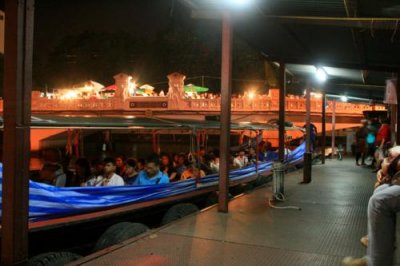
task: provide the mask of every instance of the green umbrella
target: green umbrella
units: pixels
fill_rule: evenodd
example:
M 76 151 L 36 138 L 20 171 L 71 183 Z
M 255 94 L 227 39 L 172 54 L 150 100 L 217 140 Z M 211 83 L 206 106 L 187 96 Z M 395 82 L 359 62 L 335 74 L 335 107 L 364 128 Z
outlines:
M 204 87 L 198 86 L 191 84 L 189 84 L 184 86 L 184 91 L 187 92 L 192 92 L 192 93 L 196 92 L 197 93 L 206 92 L 210 89 Z

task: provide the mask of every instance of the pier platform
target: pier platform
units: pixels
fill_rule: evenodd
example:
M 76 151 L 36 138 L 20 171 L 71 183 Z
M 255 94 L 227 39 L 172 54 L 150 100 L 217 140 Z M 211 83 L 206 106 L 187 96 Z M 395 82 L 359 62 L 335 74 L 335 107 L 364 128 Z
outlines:
M 229 205 L 229 213 L 219 213 L 216 207 L 210 208 L 194 215 L 189 216 L 171 224 L 154 230 L 149 233 L 91 255 L 75 262 L 74 265 L 216 265 L 306 265 L 339 265 L 343 257 L 350 255 L 358 257 L 365 255 L 366 251 L 358 240 L 367 232 L 367 202 L 372 193 L 375 176 L 371 169 L 355 166 L 355 160 L 350 158 L 342 161 L 328 160 L 325 165 L 314 165 L 312 183 L 304 185 L 299 184 L 302 179 L 302 169 L 285 175 L 285 190 L 286 202 L 277 204 L 277 206 L 298 206 L 302 210 L 270 208 L 268 201 L 272 195 L 272 183 L 232 200 Z

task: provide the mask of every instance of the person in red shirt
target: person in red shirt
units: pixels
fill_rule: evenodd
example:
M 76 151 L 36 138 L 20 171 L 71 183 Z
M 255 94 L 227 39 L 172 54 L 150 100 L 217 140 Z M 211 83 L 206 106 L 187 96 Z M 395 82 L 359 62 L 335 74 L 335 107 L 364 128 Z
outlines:
M 386 147 L 383 146 L 390 141 L 390 127 L 389 122 L 387 118 L 382 118 L 381 121 L 382 124 L 378 131 L 376 138 L 376 146 L 382 149 Z
M 384 157 L 385 157 L 386 151 L 389 147 L 391 145 L 389 145 L 391 138 L 391 131 L 389 123 L 389 120 L 386 118 L 381 118 L 381 123 L 382 123 L 377 133 L 376 138 L 375 144 L 377 148 L 375 154 L 376 168 L 374 171 L 380 170 L 379 169 Z

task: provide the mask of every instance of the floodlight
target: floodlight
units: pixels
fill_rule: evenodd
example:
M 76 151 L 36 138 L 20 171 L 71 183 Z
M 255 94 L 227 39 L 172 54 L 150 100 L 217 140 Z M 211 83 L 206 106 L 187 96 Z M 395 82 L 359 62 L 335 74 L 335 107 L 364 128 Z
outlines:
M 348 101 L 348 97 L 344 95 L 343 94 L 340 98 L 342 102 L 347 102 Z
M 226 0 L 227 3 L 231 5 L 238 6 L 246 6 L 251 5 L 249 4 L 253 1 L 251 0 Z
M 320 82 L 325 82 L 327 79 L 327 75 L 326 71 L 322 68 L 318 68 L 316 71 L 315 75 L 317 80 Z

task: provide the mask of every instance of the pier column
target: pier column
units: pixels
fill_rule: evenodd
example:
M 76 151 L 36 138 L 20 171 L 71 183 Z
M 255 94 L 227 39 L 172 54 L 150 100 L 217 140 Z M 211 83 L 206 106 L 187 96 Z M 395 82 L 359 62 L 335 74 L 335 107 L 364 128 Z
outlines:
M 326 94 L 324 91 L 322 94 L 322 117 L 321 121 L 322 125 L 322 134 L 321 153 L 321 163 L 324 164 L 325 164 L 325 155 L 326 137 Z
M 332 126 L 331 141 L 332 155 L 331 153 L 332 160 L 334 157 L 335 145 L 335 137 L 336 119 L 336 100 L 333 100 L 332 103 L 332 120 L 331 124 Z
M 397 107 L 396 114 L 397 115 L 396 122 L 396 145 L 400 145 L 400 69 L 397 74 L 396 89 L 397 104 L 396 107 Z
M 229 176 L 230 136 L 231 106 L 231 101 L 232 57 L 232 29 L 231 20 L 229 12 L 224 12 L 222 18 L 222 51 L 221 74 L 221 124 L 220 133 L 221 131 L 220 140 L 220 158 L 219 181 L 219 188 L 218 211 L 221 212 L 228 212 L 228 208 Z
M 310 83 L 308 81 L 306 84 L 306 151 L 304 155 L 304 161 L 303 178 L 303 182 L 301 182 L 305 184 L 311 182 L 312 174 L 312 155 L 310 147 L 311 147 L 311 127 L 310 129 L 311 117 L 310 113 L 311 111 L 311 101 L 310 97 L 311 91 Z
M 279 161 L 283 163 L 285 156 L 285 113 L 286 81 L 286 72 L 285 63 L 281 62 L 279 72 L 280 72 L 279 81 Z
M 32 65 L 34 14 L 34 0 L 5 0 L 5 44 L 4 77 L 4 109 L 3 113 L 4 121 L 3 154 L 2 212 L 1 253 L 1 265 L 28 265 L 28 219 L 30 140 L 31 101 L 32 79 Z

